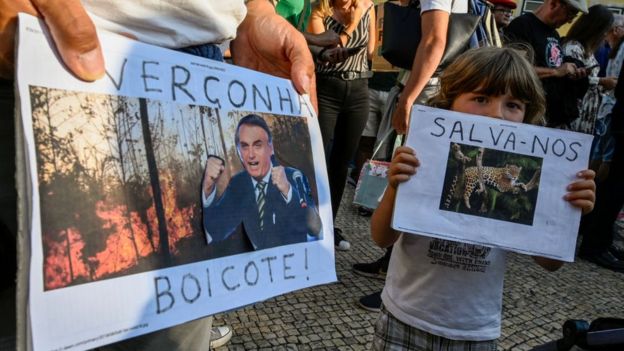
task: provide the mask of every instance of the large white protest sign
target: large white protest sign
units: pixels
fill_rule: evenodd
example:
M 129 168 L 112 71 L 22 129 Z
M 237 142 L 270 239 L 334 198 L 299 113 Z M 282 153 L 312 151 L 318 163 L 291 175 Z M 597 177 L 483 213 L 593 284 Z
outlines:
M 28 293 L 30 340 L 35 350 L 89 349 L 253 303 L 294 290 L 335 281 L 332 217 L 320 130 L 307 98 L 298 96 L 290 81 L 218 62 L 147 45 L 108 33 L 99 33 L 106 63 L 106 77 L 92 83 L 82 82 L 70 74 L 55 55 L 47 35 L 36 18 L 20 15 L 17 78 L 20 112 L 18 141 L 19 166 L 26 181 L 20 181 L 22 240 L 21 270 L 29 269 L 29 279 L 20 280 L 20 290 Z M 208 176 L 216 185 L 203 187 L 208 160 L 219 160 L 220 174 Z M 262 177 L 265 188 L 262 200 L 253 187 Z
M 415 176 L 399 186 L 393 219 L 393 228 L 406 232 L 450 240 L 496 247 L 527 254 L 548 257 L 566 261 L 573 261 L 578 228 L 581 212 L 563 199 L 567 185 L 576 180 L 576 173 L 587 168 L 592 136 L 583 134 L 547 128 L 420 106 L 412 108 L 411 124 L 406 144 L 414 149 L 421 163 Z

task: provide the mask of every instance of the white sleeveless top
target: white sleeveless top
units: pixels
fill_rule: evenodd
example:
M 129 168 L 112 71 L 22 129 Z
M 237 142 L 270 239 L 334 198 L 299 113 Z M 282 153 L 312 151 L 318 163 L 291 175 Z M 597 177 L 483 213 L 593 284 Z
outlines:
M 178 48 L 207 43 L 217 44 L 235 37 L 237 28 L 246 15 L 246 8 L 243 0 L 196 0 L 174 1 L 150 0 L 135 1 L 123 0 L 82 0 L 83 5 L 95 23 L 96 27 L 117 33 L 126 33 L 132 35 L 139 41 L 168 48 Z

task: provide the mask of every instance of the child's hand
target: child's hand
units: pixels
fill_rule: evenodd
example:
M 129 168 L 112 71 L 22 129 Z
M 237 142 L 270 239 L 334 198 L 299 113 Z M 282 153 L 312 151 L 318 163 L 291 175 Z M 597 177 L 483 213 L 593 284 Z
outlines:
M 595 192 L 596 186 L 594 181 L 595 175 L 595 171 L 587 169 L 582 171 L 577 174 L 577 177 L 581 179 L 570 184 L 567 188 L 568 193 L 564 196 L 564 200 L 568 201 L 572 205 L 581 209 L 583 214 L 587 214 L 593 210 L 595 202 Z
M 408 180 L 413 175 L 416 173 L 416 168 L 420 166 L 420 162 L 416 157 L 415 151 L 411 148 L 406 146 L 401 146 L 395 151 L 388 173 L 389 186 L 396 189 L 399 184 Z

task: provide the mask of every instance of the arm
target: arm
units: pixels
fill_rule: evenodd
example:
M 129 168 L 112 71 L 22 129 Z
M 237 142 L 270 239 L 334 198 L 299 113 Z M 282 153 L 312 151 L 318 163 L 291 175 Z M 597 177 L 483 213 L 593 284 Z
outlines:
M 399 134 L 406 134 L 411 108 L 417 98 L 435 71 L 442 58 L 446 44 L 446 40 L 449 17 L 449 13 L 441 10 L 431 10 L 423 13 L 421 17 L 422 36 L 414 60 L 410 76 L 400 97 L 392 117 L 392 125 Z
M 587 169 L 580 172 L 577 175 L 578 180 L 567 186 L 567 194 L 562 198 L 573 206 L 581 209 L 583 214 L 586 214 L 592 211 L 595 201 L 595 181 L 594 183 L 595 171 Z M 548 271 L 557 271 L 564 263 L 564 262 L 548 258 L 533 256 L 533 260 Z
M 342 62 L 346 60 L 349 56 L 347 48 L 339 46 L 338 47 L 326 48 L 310 45 L 309 48 L 313 55 L 319 63 L 326 64 L 324 63 L 334 64 Z
M 14 72 L 14 47 L 15 32 L 18 12 L 24 12 L 42 18 L 49 27 L 54 42 L 63 61 L 72 73 L 82 80 L 91 81 L 101 78 L 105 72 L 104 61 L 99 41 L 93 24 L 79 0 L 54 1 L 32 0 L 13 1 L 0 1 L 0 77 L 12 79 Z
M 512 21 L 505 30 L 505 33 L 508 39 L 508 44 L 517 44 L 521 47 L 524 45 L 530 47 L 535 51 L 537 43 L 532 40 L 532 30 L 525 16 L 520 16 Z M 535 71 L 539 78 L 542 79 L 553 77 L 563 77 L 568 76 L 572 77 L 576 72 L 577 69 L 575 65 L 571 63 L 563 63 L 560 67 L 554 68 L 539 66 L 534 66 Z M 533 56 L 535 61 L 535 55 L 541 55 L 537 52 L 533 52 Z
M 384 248 L 388 247 L 394 244 L 398 238 L 400 233 L 391 228 L 391 220 L 394 207 L 394 203 L 396 196 L 396 188 L 392 188 L 388 186 L 385 191 L 382 199 L 372 216 L 371 221 L 371 236 L 373 240 L 379 247 Z
M 417 168 L 420 164 L 413 149 L 403 146 L 397 149 L 393 158 L 388 174 L 388 184 L 380 204 L 374 212 L 371 221 L 371 234 L 372 238 L 378 246 L 384 248 L 394 244 L 398 238 L 400 233 L 391 228 L 391 222 L 398 185 L 408 180 L 411 176 L 415 174 Z
M 231 44 L 231 50 L 234 64 L 285 78 L 291 79 L 297 91 L 301 94 L 308 93 L 315 109 L 317 109 L 316 90 L 313 60 L 304 37 L 300 32 L 283 18 L 276 14 L 273 6 L 267 0 L 252 0 L 247 3 L 247 15 L 237 30 L 237 37 Z
M 376 44 L 377 28 L 376 18 L 376 14 L 374 6 L 371 1 L 369 9 L 370 12 L 369 39 L 367 47 L 367 58 L 369 61 L 372 60 Z
M 340 39 L 338 34 L 333 31 L 329 30 L 330 31 L 325 31 L 319 34 L 314 34 L 307 32 L 302 32 L 309 46 L 313 45 L 321 47 L 334 47 L 340 45 Z
M 349 21 L 341 33 L 339 33 L 341 41 L 343 46 L 346 46 L 352 35 L 355 31 L 367 8 L 367 2 L 361 0 L 357 3 L 357 7 L 351 8 Z
M 585 75 L 585 68 L 578 68 L 574 63 L 568 62 L 564 62 L 558 68 L 536 67 L 536 71 L 540 79 L 552 77 L 563 77 L 567 76 L 574 79 Z M 563 45 L 562 51 L 564 56 L 568 56 L 583 62 L 584 56 L 584 49 L 577 42 L 571 41 Z
M 579 69 L 574 63 L 567 62 L 556 68 L 553 68 L 534 66 L 535 71 L 540 79 L 548 78 L 553 77 L 562 77 L 569 76 L 573 78 L 579 77 L 583 69 Z
M 602 86 L 604 90 L 610 90 L 614 89 L 617 83 L 617 78 L 615 77 L 596 77 L 594 78 L 598 78 L 597 84 L 601 85 Z M 590 82 L 592 81 L 590 78 Z
M 320 34 L 326 31 L 323 22 L 323 16 L 319 9 L 315 8 L 311 13 L 307 29 L 308 32 L 314 34 Z

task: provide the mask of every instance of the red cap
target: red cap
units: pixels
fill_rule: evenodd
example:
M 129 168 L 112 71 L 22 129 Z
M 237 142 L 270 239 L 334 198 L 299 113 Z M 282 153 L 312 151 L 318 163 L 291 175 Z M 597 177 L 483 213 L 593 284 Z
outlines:
M 494 5 L 497 5 L 512 9 L 516 9 L 517 5 L 513 0 L 490 0 L 488 1 Z

